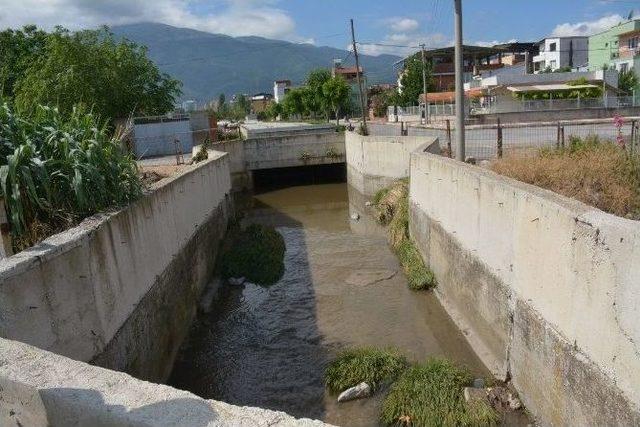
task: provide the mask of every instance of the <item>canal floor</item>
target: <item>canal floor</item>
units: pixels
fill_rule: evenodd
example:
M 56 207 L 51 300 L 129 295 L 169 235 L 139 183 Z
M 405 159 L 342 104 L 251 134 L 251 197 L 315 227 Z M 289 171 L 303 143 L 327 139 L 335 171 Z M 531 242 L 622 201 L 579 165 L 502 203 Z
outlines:
M 239 405 L 256 406 L 284 411 L 298 417 L 318 418 L 333 424 L 345 426 L 376 426 L 382 393 L 370 399 L 339 404 L 324 391 L 323 372 L 328 362 L 342 349 L 364 345 L 397 348 L 412 361 L 421 361 L 431 356 L 443 356 L 468 367 L 476 376 L 488 376 L 487 371 L 432 293 L 411 291 L 397 259 L 388 246 L 384 230 L 365 214 L 365 197 L 342 183 L 292 187 L 268 192 L 253 197 L 244 221 L 276 226 L 286 241 L 285 274 L 279 282 L 268 288 L 251 285 L 224 290 L 215 309 L 208 316 L 199 316 L 180 351 L 169 384 L 205 397 Z M 357 221 L 350 218 L 355 210 L 361 215 Z

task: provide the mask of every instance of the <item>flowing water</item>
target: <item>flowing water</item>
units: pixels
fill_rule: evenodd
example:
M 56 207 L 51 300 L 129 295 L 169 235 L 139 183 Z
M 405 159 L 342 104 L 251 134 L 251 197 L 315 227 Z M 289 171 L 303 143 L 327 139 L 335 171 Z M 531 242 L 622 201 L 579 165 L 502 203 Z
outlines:
M 322 380 L 324 368 L 340 349 L 364 345 L 397 348 L 412 361 L 421 361 L 430 356 L 443 356 L 468 367 L 476 375 L 487 376 L 486 370 L 432 293 L 410 291 L 399 263 L 387 244 L 385 233 L 366 213 L 364 197 L 343 183 L 290 187 L 253 196 L 244 221 L 275 226 L 284 237 L 286 246 L 284 278 L 269 288 L 252 285 L 225 289 L 213 313 L 198 318 L 179 354 L 170 383 L 204 397 L 239 405 L 257 406 L 284 411 L 299 417 L 317 418 L 333 424 L 345 426 L 376 426 L 381 394 L 369 399 L 337 404 L 334 397 L 325 393 Z M 349 218 L 352 212 L 360 212 L 359 221 Z

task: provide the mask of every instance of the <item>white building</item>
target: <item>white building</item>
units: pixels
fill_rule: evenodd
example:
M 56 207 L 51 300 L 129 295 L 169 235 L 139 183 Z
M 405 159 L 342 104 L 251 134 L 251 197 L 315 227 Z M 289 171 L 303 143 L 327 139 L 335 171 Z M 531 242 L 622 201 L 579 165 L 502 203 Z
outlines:
M 274 82 L 274 95 L 273 99 L 274 99 L 276 103 L 281 103 L 291 86 L 291 80 L 279 80 Z
M 572 69 L 585 66 L 588 62 L 588 56 L 589 38 L 586 36 L 575 36 L 573 37 L 552 37 L 541 40 L 539 44 L 539 54 L 533 58 L 534 68 L 534 72 L 537 73 L 550 69 L 552 71 L 562 68 L 568 67 Z

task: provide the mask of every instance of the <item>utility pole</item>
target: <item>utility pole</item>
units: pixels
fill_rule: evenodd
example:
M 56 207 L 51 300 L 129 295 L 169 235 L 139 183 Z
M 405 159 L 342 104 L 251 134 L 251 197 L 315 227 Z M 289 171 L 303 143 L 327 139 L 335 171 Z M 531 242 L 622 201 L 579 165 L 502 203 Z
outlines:
M 455 128 L 456 140 L 456 159 L 465 162 L 465 131 L 464 124 L 465 120 L 464 92 L 463 80 L 464 66 L 463 60 L 462 9 L 461 0 L 454 0 L 455 6 L 454 8 L 455 12 L 454 22 L 455 26 L 455 101 L 456 109 L 456 124 Z
M 363 93 L 363 89 L 360 74 L 360 70 L 359 61 L 356 44 L 353 19 L 350 19 L 352 42 L 355 60 L 356 66 L 356 72 L 357 82 L 359 90 L 360 101 L 362 114 L 363 126 L 363 131 L 365 135 L 368 134 L 367 124 L 366 119 L 365 105 L 365 101 Z
M 425 110 L 424 119 L 424 124 L 428 123 L 428 119 L 429 111 L 428 113 L 427 90 L 426 67 L 425 48 L 425 44 L 420 44 L 421 49 L 422 61 L 422 75 L 423 83 L 424 105 Z

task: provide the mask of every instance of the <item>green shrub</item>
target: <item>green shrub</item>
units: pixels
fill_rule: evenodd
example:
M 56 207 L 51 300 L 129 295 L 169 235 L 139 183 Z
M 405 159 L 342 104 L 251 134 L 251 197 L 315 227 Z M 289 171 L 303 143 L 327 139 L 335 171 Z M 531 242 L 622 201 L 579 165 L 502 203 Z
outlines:
M 244 277 L 251 282 L 263 285 L 270 285 L 278 281 L 284 273 L 284 262 L 285 244 L 282 235 L 273 228 L 256 224 L 252 224 L 244 230 L 237 232 L 231 232 L 230 245 L 222 252 L 221 263 L 222 276 L 226 278 L 235 277 Z
M 391 349 L 383 350 L 367 347 L 348 350 L 340 353 L 334 361 L 330 363 L 325 372 L 325 383 L 329 391 L 334 394 L 339 393 L 362 382 L 366 382 L 374 390 L 378 389 L 383 382 L 392 382 L 407 366 L 407 360 L 396 351 Z
M 0 103 L 0 187 L 6 203 L 15 249 L 20 250 L 30 246 L 47 237 L 77 223 L 82 219 L 95 213 L 129 203 L 143 192 L 135 160 L 126 152 L 119 137 L 111 134 L 106 124 L 91 114 L 75 108 L 69 116 L 62 116 L 57 109 L 40 106 L 32 116 L 18 116 L 7 103 Z
M 464 403 L 463 388 L 472 384 L 472 377 L 466 370 L 458 367 L 446 360 L 440 359 L 431 359 L 423 363 L 407 369 L 392 386 L 382 406 L 381 413 L 381 421 L 388 425 L 409 425 L 414 427 L 453 426 L 471 426 L 494 425 L 499 421 L 499 416 L 487 403 L 477 402 L 471 405 Z

